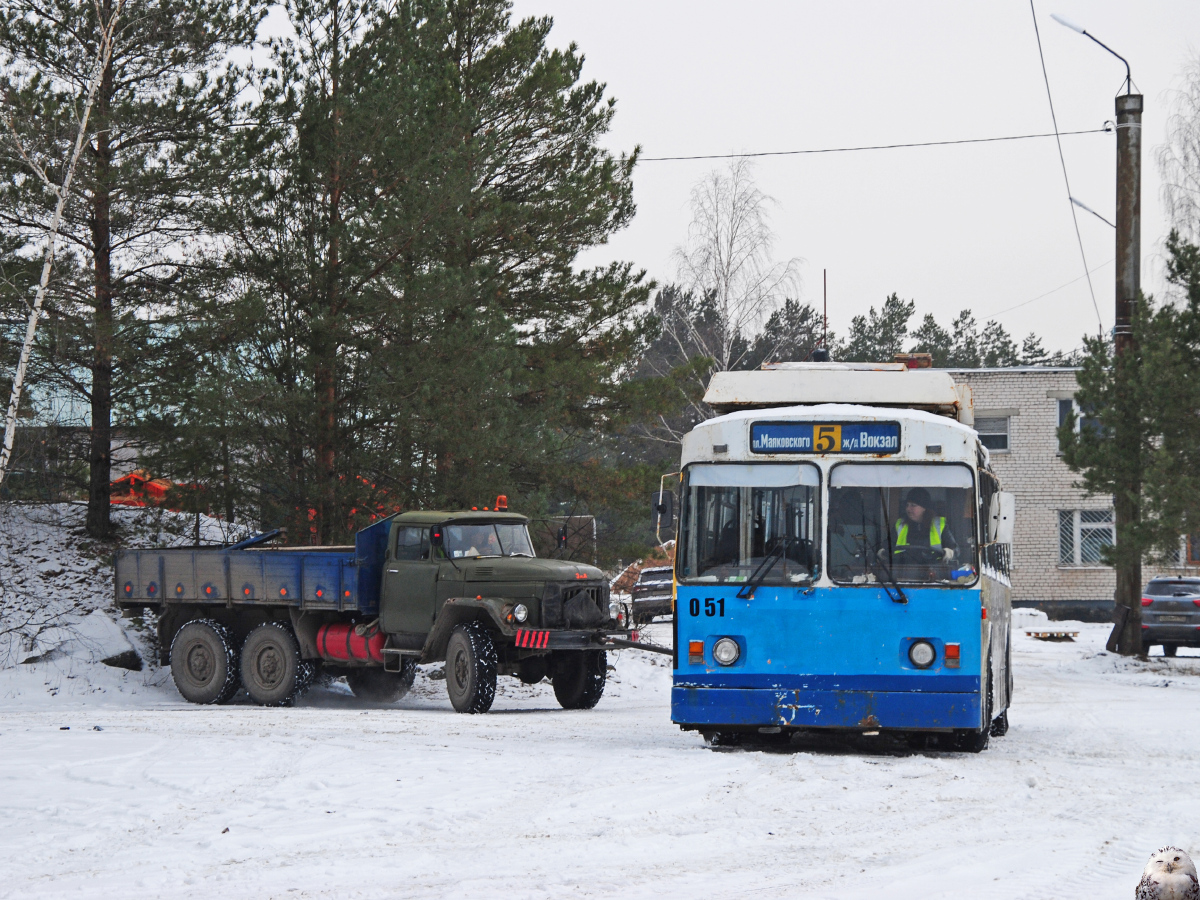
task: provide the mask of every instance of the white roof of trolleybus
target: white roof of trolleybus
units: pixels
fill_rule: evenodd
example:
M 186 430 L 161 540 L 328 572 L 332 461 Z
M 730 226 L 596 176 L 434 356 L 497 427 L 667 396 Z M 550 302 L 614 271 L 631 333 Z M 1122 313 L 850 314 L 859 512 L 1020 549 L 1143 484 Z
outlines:
M 818 405 L 741 410 L 716 417 L 698 425 L 682 439 L 682 465 L 698 462 L 797 461 L 835 458 L 841 460 L 866 460 L 880 458 L 896 461 L 959 462 L 976 463 L 978 442 L 976 433 L 972 428 L 946 416 L 919 410 L 876 407 L 848 404 L 827 403 Z M 767 421 L 826 422 L 901 422 L 901 444 L 899 452 L 878 457 L 872 454 L 840 454 L 755 453 L 750 450 L 750 423 Z
M 970 386 L 957 383 L 947 371 L 885 363 L 776 363 L 759 370 L 717 372 L 711 380 L 703 400 L 720 414 L 752 408 L 758 409 L 820 404 L 848 404 L 927 411 L 952 416 L 969 425 L 973 423 L 973 405 Z

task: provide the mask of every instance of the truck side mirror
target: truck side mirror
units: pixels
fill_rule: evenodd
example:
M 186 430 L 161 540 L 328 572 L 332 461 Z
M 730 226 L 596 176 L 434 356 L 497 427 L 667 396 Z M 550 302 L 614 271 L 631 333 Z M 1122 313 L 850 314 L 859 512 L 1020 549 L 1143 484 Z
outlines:
M 674 502 L 675 498 L 672 492 L 663 490 L 652 494 L 652 509 L 653 513 L 652 522 L 653 527 L 657 529 L 664 528 L 670 528 L 674 523 Z

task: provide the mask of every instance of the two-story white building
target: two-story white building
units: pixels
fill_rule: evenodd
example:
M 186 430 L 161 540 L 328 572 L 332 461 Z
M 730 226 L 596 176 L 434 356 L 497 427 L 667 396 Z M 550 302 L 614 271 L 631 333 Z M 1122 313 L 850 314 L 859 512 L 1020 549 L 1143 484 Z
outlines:
M 1012 571 L 1013 605 L 1042 607 L 1053 618 L 1108 620 L 1111 614 L 1115 584 L 1114 570 L 1101 562 L 1100 551 L 1114 540 L 1112 499 L 1108 496 L 1089 496 L 1077 486 L 1079 477 L 1067 468 L 1058 449 L 1056 430 L 1071 408 L 1077 387 L 1076 368 L 1018 367 L 1013 368 L 949 370 L 956 381 L 972 388 L 976 429 L 991 453 L 992 463 L 1005 490 L 1015 493 L 1017 505 Z M 1200 567 L 1200 541 L 1181 542 L 1179 568 L 1164 570 L 1144 566 L 1144 578 Z

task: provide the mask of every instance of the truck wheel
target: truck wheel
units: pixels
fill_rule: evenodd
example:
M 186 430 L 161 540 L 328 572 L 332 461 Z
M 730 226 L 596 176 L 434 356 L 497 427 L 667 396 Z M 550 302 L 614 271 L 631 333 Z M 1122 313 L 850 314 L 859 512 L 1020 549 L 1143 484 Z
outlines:
M 447 645 L 445 668 L 447 692 L 455 710 L 461 713 L 479 714 L 488 712 L 494 700 L 497 675 L 497 652 L 491 635 L 480 622 L 470 622 L 455 626 Z
M 607 659 L 605 650 L 592 651 L 570 651 L 555 653 L 553 682 L 554 692 L 561 706 L 566 709 L 593 709 L 602 697 L 606 681 Z
M 302 659 L 296 638 L 288 626 L 276 621 L 258 626 L 249 634 L 242 648 L 240 669 L 243 684 L 252 700 L 263 706 L 290 706 L 310 685 L 315 673 L 313 665 Z
M 406 656 L 402 662 L 401 672 L 388 672 L 382 668 L 372 667 L 352 668 L 346 674 L 346 680 L 355 697 L 366 701 L 382 703 L 394 703 L 406 695 L 414 682 L 417 666 L 415 659 Z
M 237 654 L 232 636 L 224 626 L 211 619 L 195 619 L 184 624 L 175 635 L 170 648 L 170 661 L 173 679 L 181 695 L 190 702 L 202 704 L 226 703 L 235 694 L 240 686 L 237 664 Z

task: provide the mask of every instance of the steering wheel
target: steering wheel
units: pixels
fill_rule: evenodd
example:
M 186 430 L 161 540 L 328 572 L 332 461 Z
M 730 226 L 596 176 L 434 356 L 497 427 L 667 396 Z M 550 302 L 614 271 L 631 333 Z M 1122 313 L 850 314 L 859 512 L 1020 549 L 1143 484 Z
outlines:
M 895 554 L 895 561 L 902 564 L 930 564 L 944 561 L 944 556 L 940 550 L 936 551 L 932 547 L 918 546 L 908 546 L 903 548 L 903 552 Z

